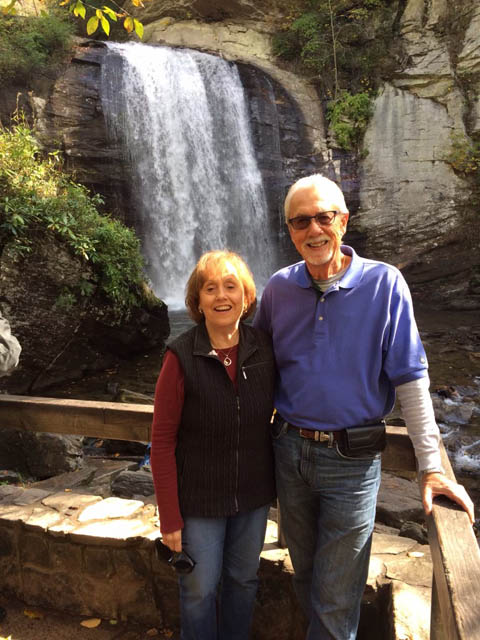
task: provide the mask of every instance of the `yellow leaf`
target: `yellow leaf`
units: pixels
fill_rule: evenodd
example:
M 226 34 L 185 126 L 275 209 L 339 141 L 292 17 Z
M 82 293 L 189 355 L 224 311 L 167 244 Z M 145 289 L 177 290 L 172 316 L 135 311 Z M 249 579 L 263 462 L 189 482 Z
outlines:
M 97 29 L 99 20 L 96 16 L 93 16 L 88 20 L 86 30 L 87 28 L 87 33 L 88 35 L 92 35 Z
M 106 35 L 108 36 L 110 31 L 110 24 L 108 20 L 103 16 L 102 15 L 101 22 L 102 28 Z
M 69 4 L 70 0 L 61 0 L 63 1 L 59 3 L 59 6 L 64 6 L 68 4 Z
M 101 619 L 99 618 L 90 618 L 92 619 L 87 619 L 80 622 L 81 626 L 88 628 L 94 628 L 98 627 L 101 623 Z
M 123 25 L 124 27 L 127 31 L 129 34 L 132 30 L 133 32 L 133 21 L 132 17 L 128 16 L 124 21 Z
M 143 38 L 143 34 L 144 30 L 143 25 L 142 23 L 135 19 L 134 20 L 134 25 L 135 31 L 138 37 L 141 39 Z
M 117 21 L 117 13 L 110 8 L 111 7 L 105 6 L 103 8 L 104 13 L 112 20 L 115 21 Z
M 101 9 L 97 9 L 96 11 L 96 15 L 100 20 L 103 16 L 103 13 Z
M 23 613 L 27 617 L 31 619 L 41 619 L 45 616 L 42 612 L 38 611 L 25 609 Z
M 142 0 L 131 0 L 133 5 L 137 7 L 144 7 Z
M 86 10 L 84 5 L 82 1 L 81 0 L 77 0 L 76 4 L 74 8 L 73 12 L 76 17 L 80 16 L 84 19 L 86 14 Z
M 16 0 L 12 0 L 9 4 L 2 7 L 2 14 L 7 15 L 5 14 L 16 15 L 16 11 L 14 7 L 16 3 Z

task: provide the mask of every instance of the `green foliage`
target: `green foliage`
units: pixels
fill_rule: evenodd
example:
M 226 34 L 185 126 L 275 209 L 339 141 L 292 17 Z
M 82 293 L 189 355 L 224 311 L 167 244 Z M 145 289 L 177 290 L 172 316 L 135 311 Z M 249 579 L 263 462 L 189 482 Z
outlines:
M 353 94 L 343 91 L 337 100 L 331 102 L 327 109 L 327 115 L 336 140 L 340 147 L 346 150 L 351 150 L 358 151 L 364 133 L 372 113 L 372 92 L 364 92 Z
M 26 17 L 6 15 L 0 15 L 0 82 L 4 83 L 14 81 L 20 82 L 26 80 L 34 74 L 40 72 L 46 68 L 59 62 L 70 48 L 71 40 L 75 27 L 64 13 L 52 10 L 37 16 Z
M 450 147 L 443 159 L 457 172 L 474 178 L 480 187 L 480 142 L 470 140 L 464 134 L 451 134 Z
M 388 59 L 388 47 L 391 36 L 390 26 L 393 14 L 388 0 L 364 0 L 360 2 L 353 0 L 313 0 L 307 3 L 307 10 L 273 37 L 273 50 L 276 55 L 291 61 L 299 61 L 306 72 L 314 72 L 326 97 L 330 99 L 339 88 L 362 91 L 369 87 L 374 87 L 377 71 Z M 338 79 L 340 86 L 335 86 Z
M 56 300 L 55 305 L 58 309 L 67 311 L 71 309 L 76 305 L 77 301 L 75 294 L 65 287 L 58 296 Z
M 85 188 L 73 182 L 60 171 L 58 154 L 54 153 L 42 159 L 38 145 L 30 129 L 21 120 L 10 130 L 0 129 L 0 245 L 7 245 L 10 250 L 23 257 L 31 252 L 34 244 L 41 241 L 45 234 L 53 236 L 66 244 L 73 253 L 92 266 L 95 274 L 93 283 L 82 279 L 76 288 L 75 295 L 89 297 L 97 286 L 119 309 L 126 310 L 140 303 L 143 298 L 143 261 L 140 250 L 139 240 L 133 232 L 118 221 L 98 212 L 103 200 L 97 195 L 91 196 Z M 72 291 L 64 290 L 57 301 L 57 307 L 66 308 L 73 304 Z

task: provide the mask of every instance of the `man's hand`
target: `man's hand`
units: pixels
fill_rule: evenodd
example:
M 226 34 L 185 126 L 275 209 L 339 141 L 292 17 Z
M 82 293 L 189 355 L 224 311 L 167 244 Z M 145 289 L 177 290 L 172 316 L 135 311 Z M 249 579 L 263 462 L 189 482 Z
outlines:
M 450 480 L 443 474 L 443 473 L 435 472 L 423 474 L 421 481 L 421 489 L 423 506 L 427 515 L 431 515 L 433 498 L 439 495 L 444 495 L 456 502 L 466 511 L 472 525 L 474 522 L 474 506 L 472 501 L 463 486 Z
M 180 552 L 182 549 L 182 530 L 178 530 L 173 532 L 163 534 L 162 539 L 163 544 L 169 547 L 172 551 L 176 552 Z

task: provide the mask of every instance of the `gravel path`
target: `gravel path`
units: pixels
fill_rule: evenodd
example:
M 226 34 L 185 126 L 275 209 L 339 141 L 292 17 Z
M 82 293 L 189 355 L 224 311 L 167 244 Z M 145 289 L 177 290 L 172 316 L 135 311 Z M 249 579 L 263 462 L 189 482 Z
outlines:
M 88 619 L 84 616 L 73 616 L 35 607 L 27 606 L 17 600 L 0 595 L 0 607 L 6 612 L 6 616 L 0 622 L 0 640 L 141 640 L 175 640 L 170 633 L 131 624 L 120 623 L 113 625 L 103 619 L 99 627 L 89 629 L 80 625 L 81 621 Z M 25 611 L 41 616 L 34 618 L 24 613 Z

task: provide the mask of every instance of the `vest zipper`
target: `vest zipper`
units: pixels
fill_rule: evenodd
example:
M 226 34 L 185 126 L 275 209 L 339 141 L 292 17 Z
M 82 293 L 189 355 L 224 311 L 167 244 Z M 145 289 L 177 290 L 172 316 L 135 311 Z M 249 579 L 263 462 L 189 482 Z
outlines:
M 238 490 L 239 468 L 239 453 L 240 431 L 240 402 L 238 394 L 236 397 L 237 407 L 237 435 L 236 458 L 236 474 L 235 497 L 235 507 L 237 513 L 239 511 L 238 498 Z

